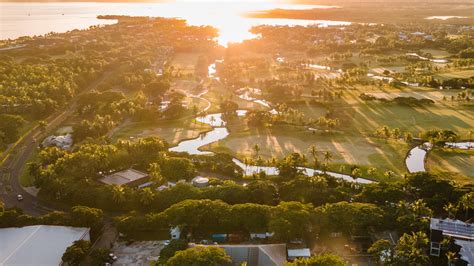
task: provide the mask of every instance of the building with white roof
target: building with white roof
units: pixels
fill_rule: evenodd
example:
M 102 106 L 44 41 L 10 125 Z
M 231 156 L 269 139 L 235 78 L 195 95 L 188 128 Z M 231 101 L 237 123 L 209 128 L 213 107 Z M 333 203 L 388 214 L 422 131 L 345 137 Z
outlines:
M 207 187 L 209 184 L 209 178 L 204 177 L 200 176 L 196 176 L 196 177 L 192 179 L 192 183 L 195 187 L 204 188 L 202 187 Z
M 292 261 L 301 258 L 309 258 L 311 255 L 310 249 L 308 248 L 301 248 L 297 249 L 288 249 L 287 252 L 288 261 Z
M 70 134 L 65 135 L 56 136 L 54 135 L 49 136 L 43 140 L 42 145 L 44 147 L 48 147 L 55 146 L 62 149 L 66 150 L 71 148 L 73 143 L 72 135 Z
M 132 187 L 136 187 L 149 181 L 149 175 L 147 174 L 134 169 L 128 169 L 126 170 L 121 171 L 105 176 L 99 180 L 102 181 L 100 182 L 110 185 L 116 185 L 120 186 L 125 185 Z
M 18 228 L 6 228 L 0 229 L 0 265 L 4 266 L 17 265 L 60 265 L 62 256 L 68 247 L 72 245 L 74 241 L 81 240 L 90 240 L 89 232 L 89 228 L 85 228 L 58 226 L 37 225 L 35 226 L 29 226 Z

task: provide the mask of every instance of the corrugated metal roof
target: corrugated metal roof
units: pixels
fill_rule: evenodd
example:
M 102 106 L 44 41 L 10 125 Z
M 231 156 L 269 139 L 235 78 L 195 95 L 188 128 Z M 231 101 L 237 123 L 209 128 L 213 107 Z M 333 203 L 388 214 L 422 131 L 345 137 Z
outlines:
M 80 239 L 89 240 L 89 228 L 84 228 L 57 226 L 38 225 L 34 226 L 29 226 L 18 228 L 6 228 L 0 229 L 0 265 L 4 266 L 13 265 L 59 265 L 61 262 L 61 258 L 66 249 L 75 241 Z

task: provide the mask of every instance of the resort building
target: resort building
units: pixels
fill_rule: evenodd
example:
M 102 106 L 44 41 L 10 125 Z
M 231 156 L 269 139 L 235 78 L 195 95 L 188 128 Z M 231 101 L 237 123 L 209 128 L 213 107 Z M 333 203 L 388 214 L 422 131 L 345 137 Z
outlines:
M 120 186 L 124 185 L 132 187 L 137 187 L 149 181 L 149 175 L 147 174 L 134 169 L 128 169 L 126 170 L 125 170 L 108 175 L 100 179 L 101 182 L 110 185 L 116 185 Z

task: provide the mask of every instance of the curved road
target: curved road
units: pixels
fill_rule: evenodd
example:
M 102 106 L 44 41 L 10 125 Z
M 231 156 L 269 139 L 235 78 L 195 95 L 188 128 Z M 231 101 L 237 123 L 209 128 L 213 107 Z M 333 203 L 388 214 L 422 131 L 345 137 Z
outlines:
M 40 199 L 28 193 L 21 185 L 19 180 L 22 170 L 31 154 L 39 145 L 43 137 L 44 132 L 50 132 L 73 114 L 77 105 L 76 99 L 66 110 L 53 114 L 46 119 L 47 124 L 46 128 L 42 129 L 36 126 L 31 130 L 17 143 L 5 151 L 3 158 L 7 157 L 0 166 L 0 177 L 5 177 L 0 180 L 0 200 L 4 202 L 7 207 L 19 207 L 27 214 L 38 216 L 54 210 L 69 210 L 68 206 L 57 203 L 48 202 Z M 112 71 L 107 71 L 98 79 L 85 90 L 79 94 L 75 98 L 94 89 L 104 80 L 112 74 Z M 23 195 L 23 201 L 16 200 L 19 194 Z

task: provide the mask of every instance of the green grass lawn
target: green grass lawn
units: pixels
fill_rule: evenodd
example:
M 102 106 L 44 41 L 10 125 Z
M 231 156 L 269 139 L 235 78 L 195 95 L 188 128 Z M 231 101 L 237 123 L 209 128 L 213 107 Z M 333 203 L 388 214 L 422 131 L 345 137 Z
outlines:
M 311 145 L 315 145 L 321 152 L 319 158 L 323 159 L 323 151 L 329 151 L 333 154 L 333 158 L 330 163 L 335 165 L 333 165 L 334 170 L 339 171 L 341 165 L 351 166 L 352 165 L 365 166 L 365 168 L 374 167 L 383 172 L 391 170 L 398 174 L 405 173 L 404 158 L 409 149 L 408 145 L 402 142 L 394 141 L 387 142 L 383 140 L 355 135 L 346 135 L 338 133 L 328 134 L 313 133 L 303 127 L 287 126 L 275 126 L 267 128 L 254 128 L 250 129 L 241 123 L 230 126 L 230 135 L 225 139 L 205 147 L 216 152 L 226 152 L 241 158 L 247 157 L 254 158 L 256 153 L 253 148 L 257 143 L 261 149 L 260 154 L 263 158 L 268 159 L 272 157 L 281 158 L 293 152 L 303 153 L 309 158 L 311 158 L 308 150 Z
M 21 170 L 21 173 L 19 177 L 20 184 L 24 187 L 26 187 L 33 186 L 34 178 L 28 173 L 28 169 L 27 168 L 29 163 L 36 161 L 38 159 L 39 151 L 38 149 L 35 149 L 30 155 L 25 164 Z
M 442 104 L 424 107 L 414 107 L 402 106 L 394 104 L 386 104 L 374 102 L 375 103 L 359 104 L 348 107 L 343 107 L 335 112 L 340 118 L 345 128 L 342 130 L 353 132 L 359 132 L 363 134 L 371 133 L 382 126 L 386 125 L 391 128 L 398 128 L 403 131 L 408 131 L 414 134 L 431 129 L 450 129 L 462 134 L 474 125 L 474 109 L 468 106 L 456 105 L 451 106 Z
M 469 78 L 474 76 L 474 69 L 471 69 L 467 70 L 455 70 L 451 72 L 437 74 L 435 77 L 438 78 L 445 79 L 462 78 L 464 79 Z
M 434 150 L 429 153 L 427 163 L 427 169 L 431 172 L 437 173 L 441 175 L 452 180 L 455 180 L 461 183 L 468 183 L 472 184 L 474 181 L 474 150 L 466 151 L 468 150 L 448 149 L 441 150 Z

